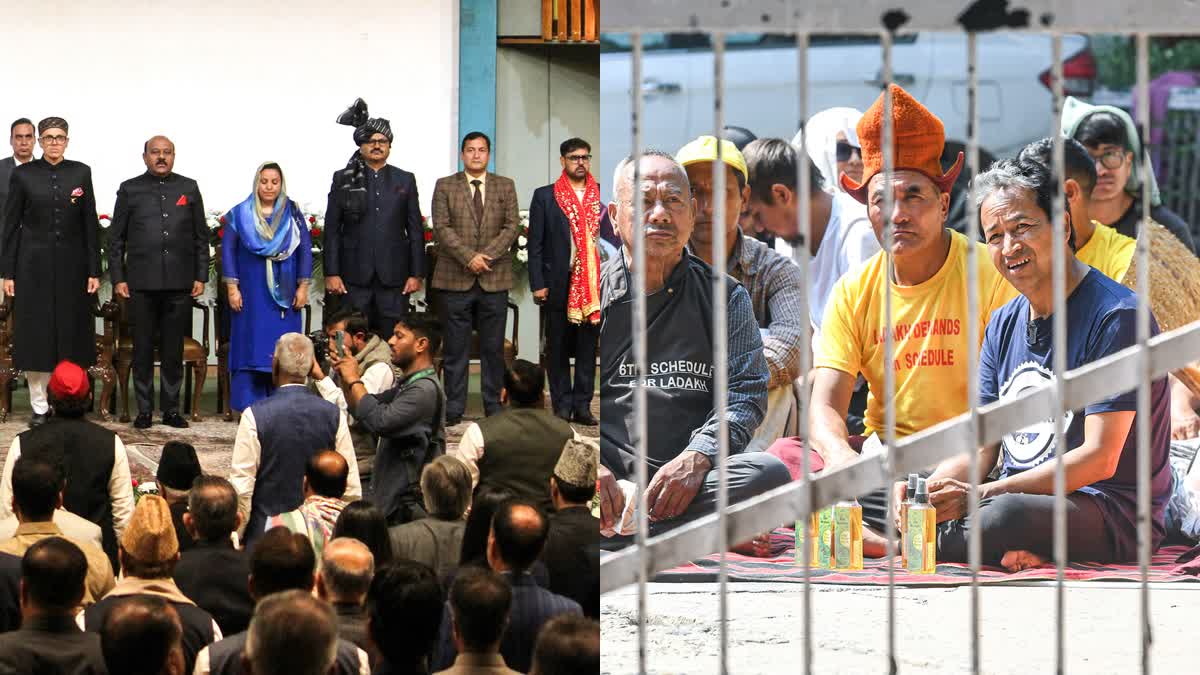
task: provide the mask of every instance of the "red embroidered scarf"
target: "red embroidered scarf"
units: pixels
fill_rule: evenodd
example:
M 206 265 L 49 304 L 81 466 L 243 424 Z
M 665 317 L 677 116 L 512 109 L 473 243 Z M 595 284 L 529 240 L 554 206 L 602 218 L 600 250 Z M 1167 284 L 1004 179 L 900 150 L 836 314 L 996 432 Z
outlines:
M 573 323 L 598 323 L 600 318 L 599 275 L 599 259 L 597 245 L 600 217 L 600 200 L 598 184 L 589 173 L 581 203 L 565 171 L 554 184 L 554 193 L 557 203 L 570 224 L 572 241 L 574 242 L 575 255 L 571 271 L 567 305 L 568 320 Z

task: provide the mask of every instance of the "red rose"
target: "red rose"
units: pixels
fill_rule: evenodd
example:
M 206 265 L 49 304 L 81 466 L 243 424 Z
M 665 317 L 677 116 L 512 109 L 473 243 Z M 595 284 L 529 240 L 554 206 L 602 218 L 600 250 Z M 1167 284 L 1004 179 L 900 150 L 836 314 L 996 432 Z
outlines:
M 308 218 L 310 224 L 314 224 L 316 223 L 316 219 L 315 216 L 309 216 L 309 220 Z
M 426 230 L 424 236 L 424 240 L 427 242 L 431 242 L 433 239 L 433 232 L 429 230 Z
M 316 237 L 317 237 L 321 236 L 322 232 L 321 228 L 315 227 L 311 229 L 311 236 Z
M 133 479 L 132 480 L 132 485 L 135 489 L 139 484 L 136 478 L 135 478 Z
M 223 239 L 224 229 L 223 227 L 219 227 L 216 232 L 219 239 Z
M 219 217 L 219 222 L 222 226 L 226 224 L 226 220 L 224 215 L 223 215 Z

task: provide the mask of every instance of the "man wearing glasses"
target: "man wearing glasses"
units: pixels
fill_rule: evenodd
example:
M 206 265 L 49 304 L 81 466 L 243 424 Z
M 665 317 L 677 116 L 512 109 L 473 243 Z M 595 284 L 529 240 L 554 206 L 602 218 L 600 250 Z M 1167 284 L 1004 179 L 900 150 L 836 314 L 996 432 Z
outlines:
M 14 169 L 3 217 L 3 239 L 0 272 L 5 292 L 15 300 L 14 367 L 27 373 L 33 414 L 30 427 L 44 424 L 50 411 L 46 393 L 51 371 L 64 359 L 86 368 L 96 362 L 92 297 L 98 288 L 101 270 L 98 221 L 90 166 L 64 158 L 68 142 L 68 124 L 63 118 L 49 117 L 38 123 L 39 140 L 44 156 Z
M 591 147 L 581 138 L 571 138 L 560 144 L 560 162 L 564 170 L 555 183 L 537 189 L 532 198 L 529 214 L 529 281 L 534 300 L 545 308 L 547 354 L 550 392 L 554 413 L 562 419 L 592 426 L 598 423 L 589 411 L 594 392 L 595 367 L 600 310 L 599 299 L 599 257 L 597 245 L 601 207 L 598 184 L 590 173 Z M 570 362 L 572 356 L 575 360 L 575 376 L 572 382 Z
M 425 266 L 425 243 L 415 175 L 387 164 L 394 135 L 386 118 L 368 118 L 366 103 L 359 99 L 337 121 L 355 127 L 354 142 L 359 147 L 345 168 L 335 172 L 327 203 L 324 258 L 325 284 L 329 311 L 336 311 L 343 301 L 367 315 L 371 331 L 390 337 L 395 323 L 409 312 L 409 295 L 421 289 Z

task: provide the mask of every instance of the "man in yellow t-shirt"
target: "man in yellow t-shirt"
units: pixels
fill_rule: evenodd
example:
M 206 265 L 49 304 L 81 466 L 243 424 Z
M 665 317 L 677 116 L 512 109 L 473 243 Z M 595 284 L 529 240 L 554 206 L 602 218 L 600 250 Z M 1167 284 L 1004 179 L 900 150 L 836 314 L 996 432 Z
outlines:
M 970 321 L 978 322 L 977 339 L 981 341 L 987 316 L 1017 294 L 992 265 L 985 247 L 945 228 L 951 189 L 962 165 L 962 154 L 951 169 L 943 174 L 940 162 L 945 140 L 942 122 L 897 85 L 892 85 L 895 144 L 895 169 L 889 186 L 882 169 L 883 95 L 866 112 L 857 126 L 864 166 L 864 183 L 858 184 L 843 174 L 840 179 L 848 194 L 867 205 L 869 218 L 881 243 L 884 239 L 884 194 L 889 188 L 893 194 L 894 241 L 891 247 L 869 259 L 858 271 L 849 273 L 837 283 L 828 302 L 816 355 L 810 418 L 812 445 L 827 469 L 855 461 L 860 455 L 851 445 L 845 420 L 856 377 L 861 373 L 870 386 L 866 415 L 867 434 L 883 434 L 885 420 L 884 367 L 895 370 L 896 437 L 904 437 L 967 411 L 967 352 L 980 346 L 967 343 Z M 875 558 L 884 554 L 885 540 L 870 528 L 883 529 L 888 494 L 882 489 L 860 499 L 864 507 L 864 554 Z M 894 263 L 891 328 L 895 347 L 893 361 L 885 365 L 885 298 L 889 252 Z M 976 246 L 976 275 L 979 291 L 979 315 L 968 314 L 967 246 Z

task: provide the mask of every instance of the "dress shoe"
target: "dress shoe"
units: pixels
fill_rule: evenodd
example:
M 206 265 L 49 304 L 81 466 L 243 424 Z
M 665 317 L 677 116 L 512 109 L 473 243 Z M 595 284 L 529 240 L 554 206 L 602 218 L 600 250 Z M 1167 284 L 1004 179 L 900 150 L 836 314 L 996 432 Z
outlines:
M 573 421 L 576 423 L 587 426 L 597 426 L 598 422 L 590 413 L 589 411 L 576 411 L 573 417 Z
M 188 428 L 190 423 L 178 412 L 165 413 L 162 420 L 163 424 L 176 428 Z
M 568 410 L 558 410 L 553 414 L 557 417 L 565 421 L 570 422 L 573 420 L 573 414 Z
M 133 423 L 133 427 L 137 429 L 147 429 L 151 427 L 153 423 L 151 414 L 147 413 L 139 413 L 136 417 Z
M 49 413 L 34 413 L 29 423 L 29 428 L 36 428 L 46 423 L 49 417 Z

